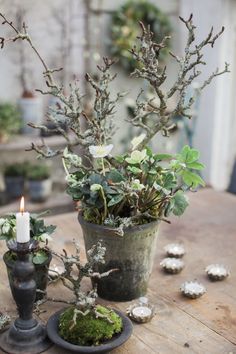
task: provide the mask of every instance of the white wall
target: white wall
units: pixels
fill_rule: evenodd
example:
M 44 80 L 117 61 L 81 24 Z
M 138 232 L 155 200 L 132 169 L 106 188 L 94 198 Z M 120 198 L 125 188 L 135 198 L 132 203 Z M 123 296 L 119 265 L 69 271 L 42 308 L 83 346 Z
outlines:
M 235 129 L 235 115 L 233 114 L 232 105 L 235 100 L 234 96 L 235 92 L 233 81 L 235 74 L 235 69 L 234 65 L 235 57 L 235 1 L 231 0 L 180 0 L 180 15 L 187 18 L 193 12 L 195 22 L 197 26 L 197 41 L 205 38 L 211 26 L 214 26 L 215 31 L 219 31 L 224 24 L 226 29 L 223 35 L 216 43 L 213 49 L 208 46 L 205 51 L 205 60 L 207 64 L 203 72 L 203 79 L 210 75 L 217 67 L 223 70 L 225 61 L 230 62 L 232 74 L 226 74 L 215 79 L 210 86 L 206 87 L 201 97 L 200 110 L 195 141 L 195 145 L 201 152 L 203 161 L 207 167 L 204 172 L 204 176 L 207 182 L 217 189 L 222 190 L 227 188 L 231 171 L 235 149 L 232 149 L 232 136 L 236 134 L 232 131 Z

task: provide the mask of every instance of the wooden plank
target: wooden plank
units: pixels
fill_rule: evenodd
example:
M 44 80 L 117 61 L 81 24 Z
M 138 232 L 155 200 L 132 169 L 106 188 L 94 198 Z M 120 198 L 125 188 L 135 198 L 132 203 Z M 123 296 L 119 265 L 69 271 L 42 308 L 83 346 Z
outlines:
M 141 325 L 134 324 L 134 332 L 130 340 L 124 346 L 112 352 L 119 354 L 153 353 L 170 354 L 194 353 L 223 354 L 236 352 L 236 297 L 233 291 L 236 279 L 235 244 L 236 218 L 235 219 L 236 197 L 223 193 L 217 193 L 210 190 L 204 190 L 190 195 L 191 205 L 183 218 L 172 220 L 172 227 L 163 223 L 160 231 L 154 267 L 150 282 L 148 296 L 155 305 L 157 314 L 150 323 Z M 58 226 L 53 247 L 59 251 L 64 247 L 71 253 L 73 246 L 72 241 L 73 237 L 83 243 L 82 236 L 76 213 L 71 213 L 48 218 L 48 222 L 53 223 Z M 159 265 L 160 260 L 164 257 L 163 246 L 170 242 L 183 241 L 187 252 L 184 258 L 186 265 L 185 269 L 178 275 L 167 275 L 162 272 Z M 201 298 L 197 300 L 190 300 L 181 296 L 179 289 L 181 282 L 196 278 L 207 286 L 207 293 Z M 232 274 L 230 278 L 223 282 L 211 283 L 206 277 L 204 271 L 205 266 L 215 262 L 221 262 L 229 266 Z M 13 312 L 14 304 L 11 298 L 5 270 L 1 263 L 0 274 L 1 279 L 0 286 L 0 307 Z M 59 285 L 53 285 L 48 289 L 51 296 L 61 294 L 68 299 L 72 295 Z M 47 313 L 41 314 L 41 318 L 44 322 L 51 314 L 60 309 L 62 304 L 46 304 Z M 70 353 L 53 346 L 46 354 L 65 354 Z M 125 311 L 130 303 L 111 303 L 110 305 Z M 88 289 L 91 285 L 88 281 L 83 284 L 84 289 Z M 4 246 L 0 243 L 0 253 L 3 254 Z M 108 304 L 105 300 L 100 300 L 101 303 Z M 85 259 L 85 255 L 82 251 L 82 259 Z

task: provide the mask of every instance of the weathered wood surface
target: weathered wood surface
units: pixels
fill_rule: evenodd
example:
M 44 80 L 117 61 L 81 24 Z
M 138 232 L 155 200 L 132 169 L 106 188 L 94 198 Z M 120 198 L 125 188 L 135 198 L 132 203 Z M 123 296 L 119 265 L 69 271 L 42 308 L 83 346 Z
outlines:
M 181 219 L 173 218 L 171 226 L 162 223 L 157 244 L 155 261 L 149 289 L 148 296 L 155 305 L 157 314 L 150 323 L 141 325 L 134 324 L 134 332 L 129 341 L 119 349 L 113 351 L 114 354 L 137 354 L 141 353 L 180 354 L 184 353 L 215 354 L 231 354 L 236 353 L 236 248 L 236 197 L 226 193 L 220 193 L 207 189 L 190 195 L 191 206 Z M 71 250 L 73 237 L 83 243 L 81 232 L 77 219 L 76 213 L 71 213 L 48 218 L 48 221 L 58 225 L 54 245 L 57 250 L 64 248 Z M 186 266 L 180 274 L 174 275 L 166 275 L 160 269 L 159 263 L 164 256 L 163 248 L 167 243 L 180 241 L 184 243 L 187 252 L 184 258 Z M 180 295 L 179 288 L 183 281 L 196 279 L 204 283 L 207 288 L 207 292 L 202 298 L 195 300 L 189 300 Z M 0 284 L 0 310 L 6 310 L 15 315 L 14 306 L 7 281 L 5 268 L 1 261 Z M 223 263 L 231 269 L 231 275 L 226 281 L 218 282 L 210 282 L 204 273 L 204 268 L 210 263 Z M 49 291 L 50 295 L 67 298 L 71 295 L 59 285 L 52 285 Z M 41 315 L 41 319 L 46 321 L 50 314 L 61 308 L 61 304 L 46 304 L 47 313 Z M 45 353 L 52 354 L 69 354 L 69 352 L 54 346 Z M 115 303 L 111 305 L 124 311 L 131 302 L 126 303 Z M 4 246 L 0 245 L 0 253 L 3 254 Z M 89 287 L 88 281 L 84 286 Z M 99 300 L 103 303 L 107 302 Z

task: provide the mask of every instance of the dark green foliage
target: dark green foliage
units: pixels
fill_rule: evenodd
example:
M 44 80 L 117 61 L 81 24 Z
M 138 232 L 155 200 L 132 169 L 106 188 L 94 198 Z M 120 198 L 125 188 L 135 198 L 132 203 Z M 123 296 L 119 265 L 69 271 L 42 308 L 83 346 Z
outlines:
M 127 71 L 132 72 L 137 66 L 137 62 L 129 51 L 133 47 L 133 43 L 140 34 L 140 30 L 139 21 L 142 21 L 145 25 L 149 25 L 151 30 L 154 34 L 154 40 L 158 43 L 162 41 L 165 36 L 169 36 L 172 31 L 169 19 L 164 13 L 153 4 L 145 0 L 129 0 L 116 11 L 112 17 L 111 32 L 112 41 L 111 50 L 111 54 L 119 59 L 119 62 Z M 160 61 L 164 61 L 170 48 L 170 41 L 169 46 L 162 51 L 161 52 L 159 57 Z
M 26 177 L 28 170 L 29 164 L 28 162 L 25 162 L 21 163 L 16 163 L 6 166 L 4 172 L 4 176 L 11 177 Z
M 75 173 L 70 175 L 68 192 L 74 199 L 82 201 L 83 215 L 85 220 L 92 223 L 103 224 L 119 227 L 125 221 L 126 225 L 129 217 L 129 224 L 134 225 L 147 223 L 168 216 L 172 213 L 177 216 L 182 215 L 188 205 L 188 200 L 184 193 L 188 189 L 195 189 L 200 185 L 204 185 L 204 182 L 198 174 L 198 170 L 203 169 L 204 165 L 198 162 L 199 154 L 195 149 L 185 146 L 180 153 L 175 155 L 163 154 L 154 154 L 150 148 L 146 148 L 141 151 L 136 150 L 128 154 L 115 158 L 117 168 L 110 166 L 103 175 L 96 172 L 89 173 L 85 171 L 81 174 Z
M 46 165 L 30 165 L 28 169 L 28 171 L 27 176 L 29 180 L 35 181 L 39 181 L 47 179 L 50 177 L 50 170 L 48 166 Z
M 19 111 L 16 106 L 10 103 L 4 103 L 0 104 L 0 134 L 4 134 L 4 133 L 8 135 L 14 134 L 18 132 L 21 126 L 21 122 L 20 115 Z
M 73 319 L 75 308 L 70 308 L 66 310 L 60 317 L 59 324 L 59 333 L 62 338 L 67 341 L 73 344 L 78 345 L 89 346 L 94 345 L 98 345 L 105 341 L 110 339 L 116 334 L 121 332 L 122 328 L 122 320 L 114 311 L 97 304 L 96 309 L 100 314 L 108 316 L 108 318 L 114 323 L 110 323 L 104 318 L 95 318 L 94 314 L 90 312 L 86 315 L 78 314 L 76 317 L 76 323 L 74 323 Z

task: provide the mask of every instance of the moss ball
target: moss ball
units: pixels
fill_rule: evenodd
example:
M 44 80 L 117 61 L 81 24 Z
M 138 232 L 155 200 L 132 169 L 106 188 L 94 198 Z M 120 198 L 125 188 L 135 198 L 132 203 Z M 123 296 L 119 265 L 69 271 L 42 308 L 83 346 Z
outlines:
M 96 310 L 103 315 L 106 315 L 114 323 L 109 323 L 106 319 L 102 318 L 96 318 L 94 314 L 91 312 L 84 316 L 82 314 L 78 314 L 76 318 L 76 325 L 73 321 L 74 312 L 75 308 L 71 307 L 67 309 L 60 315 L 59 322 L 59 335 L 66 341 L 73 344 L 78 345 L 85 346 L 98 345 L 105 341 L 110 339 L 116 334 L 121 332 L 122 328 L 122 319 L 112 310 L 99 305 L 97 305 Z

